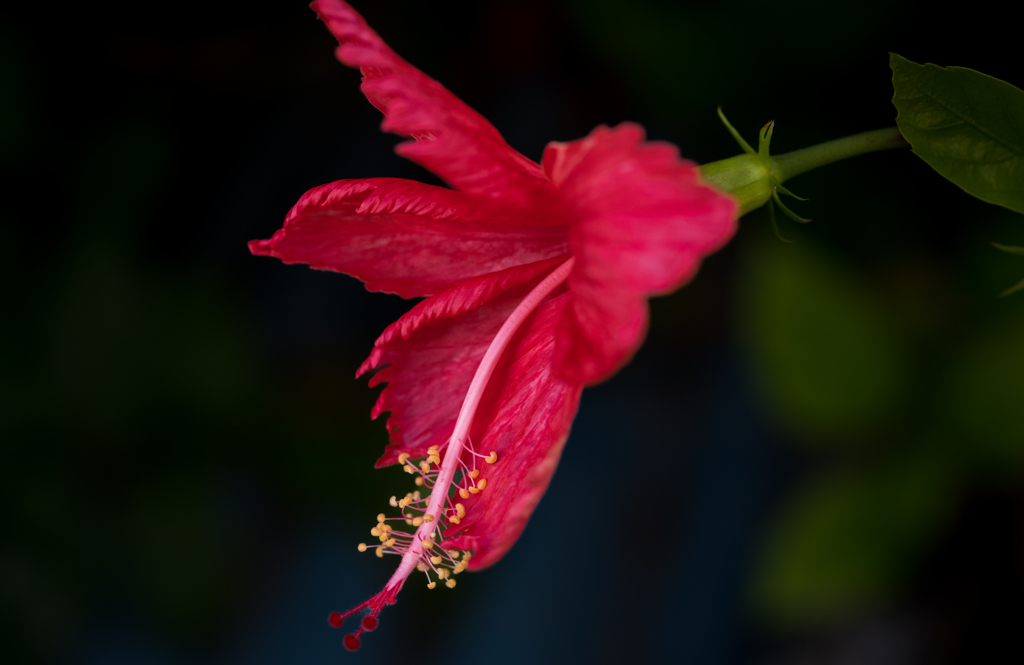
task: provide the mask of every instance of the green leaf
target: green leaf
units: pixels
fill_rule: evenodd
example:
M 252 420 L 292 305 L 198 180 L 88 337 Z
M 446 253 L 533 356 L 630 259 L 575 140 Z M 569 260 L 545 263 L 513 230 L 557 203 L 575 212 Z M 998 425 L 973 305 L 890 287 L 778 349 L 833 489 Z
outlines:
M 943 176 L 977 198 L 1024 214 L 1024 92 L 1005 82 L 970 69 L 955 67 L 944 68 L 933 64 L 920 65 L 892 53 L 889 61 L 893 72 L 894 104 L 898 110 L 897 125 L 916 153 Z

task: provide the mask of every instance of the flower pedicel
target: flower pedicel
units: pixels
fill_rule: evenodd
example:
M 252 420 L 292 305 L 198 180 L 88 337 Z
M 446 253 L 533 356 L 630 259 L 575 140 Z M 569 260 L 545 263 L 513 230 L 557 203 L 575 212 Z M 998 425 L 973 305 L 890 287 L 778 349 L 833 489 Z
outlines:
M 511 148 L 492 125 L 439 84 L 397 56 L 345 1 L 321 0 L 311 5 L 338 40 L 337 59 L 362 71 L 364 95 L 385 115 L 382 129 L 414 139 L 398 145 L 395 151 L 437 174 L 455 189 L 390 178 L 344 180 L 317 187 L 304 194 L 271 239 L 250 242 L 251 252 L 357 276 L 371 290 L 425 298 L 383 332 L 356 376 L 375 370 L 370 386 L 386 383 L 371 414 L 374 418 L 387 411 L 390 441 L 377 467 L 398 463 L 415 478 L 416 491 L 389 499 L 393 515 L 380 514 L 370 533 L 379 541 L 358 548 L 401 557 L 398 567 L 381 592 L 344 614 L 331 613 L 329 623 L 339 628 L 350 615 L 367 610 L 357 630 L 344 638 L 345 647 L 357 649 L 362 631 L 375 629 L 382 606 L 392 603 L 410 575 L 424 575 L 426 585 L 455 587 L 457 573 L 487 567 L 501 558 L 519 536 L 554 473 L 584 386 L 604 381 L 628 361 L 642 342 L 648 320 L 647 297 L 674 291 L 694 275 L 702 258 L 727 242 L 736 230 L 737 201 L 701 183 L 695 164 L 680 159 L 674 145 L 644 141 L 643 129 L 633 123 L 598 128 L 582 140 L 549 144 L 539 165 Z

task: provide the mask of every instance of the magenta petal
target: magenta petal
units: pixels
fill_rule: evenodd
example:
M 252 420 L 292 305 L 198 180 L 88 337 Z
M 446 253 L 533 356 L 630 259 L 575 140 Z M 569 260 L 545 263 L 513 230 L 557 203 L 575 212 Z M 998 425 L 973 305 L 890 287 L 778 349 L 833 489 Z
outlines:
M 572 297 L 559 324 L 555 366 L 560 377 L 590 385 L 605 379 L 628 361 L 641 343 L 647 327 L 647 297 L 675 290 L 691 278 L 703 257 L 724 245 L 736 230 L 737 206 L 734 200 L 701 183 L 695 165 L 679 158 L 676 147 L 662 142 L 645 142 L 643 128 L 627 122 L 612 129 L 598 127 L 588 137 L 569 143 L 551 143 L 544 153 L 543 168 L 557 186 L 570 219 L 570 245 L 577 264 L 568 282 Z
M 307 263 L 316 268 L 347 273 L 365 282 L 368 289 L 411 297 L 428 296 L 474 276 L 569 253 L 566 228 L 516 225 L 521 217 L 467 194 L 393 177 L 340 181 L 317 187 L 306 193 L 286 216 L 284 226 L 271 239 L 250 242 L 253 254 L 274 256 L 288 263 Z
M 487 483 L 485 490 L 464 500 L 455 498 L 466 506 L 466 517 L 460 525 L 453 525 L 446 533 L 445 547 L 475 550 L 468 568 L 481 569 L 498 561 L 516 541 L 546 489 L 555 470 L 577 408 L 582 388 L 579 384 L 563 381 L 552 373 L 552 365 L 555 349 L 555 330 L 559 319 L 570 298 L 570 294 L 561 294 L 542 304 L 512 340 L 494 374 L 477 413 L 471 438 L 480 454 L 498 453 L 497 464 L 478 464 Z
M 511 148 L 491 124 L 436 81 L 430 78 L 395 54 L 348 4 L 339 0 L 319 0 L 311 5 L 339 41 L 337 58 L 346 65 L 359 68 L 363 76 L 362 90 L 372 104 L 387 116 L 381 129 L 416 139 L 397 146 L 398 153 L 420 164 L 462 191 L 500 200 L 507 205 L 542 211 L 550 209 L 555 193 L 538 165 Z M 550 216 L 540 215 L 531 220 L 537 225 L 554 221 Z
M 392 440 L 377 467 L 395 463 L 400 453 L 409 452 L 415 457 L 423 457 L 430 446 L 444 444 L 450 435 L 474 373 L 498 330 L 518 303 L 543 277 L 565 259 L 561 257 L 512 268 L 471 279 L 420 303 L 388 328 L 378 339 L 370 356 L 359 369 L 357 376 L 386 364 L 370 381 L 371 387 L 387 382 L 371 414 L 374 418 L 390 410 L 387 426 Z
M 640 126 L 599 127 L 583 140 L 548 145 L 541 167 L 511 148 L 492 125 L 435 81 L 399 58 L 343 0 L 318 0 L 312 5 L 338 40 L 337 58 L 363 74 L 362 91 L 385 116 L 382 129 L 413 138 L 395 149 L 447 181 L 455 190 L 391 178 L 340 181 L 309 190 L 294 206 L 273 238 L 250 242 L 251 252 L 356 276 L 370 289 L 425 299 L 384 331 L 356 375 L 375 371 L 369 386 L 385 384 L 371 413 L 374 418 L 386 412 L 390 443 L 376 466 L 427 459 L 407 468 L 430 495 L 411 494 L 390 504 L 403 508 L 401 518 L 417 532 L 404 534 L 385 522 L 375 531 L 382 541 L 376 553 L 402 554 L 402 561 L 382 592 L 345 613 L 329 616 L 332 627 L 363 610 L 371 612 L 343 643 L 357 650 L 361 633 L 376 628 L 381 607 L 391 603 L 419 562 L 426 573 L 441 560 L 444 570 L 481 569 L 499 561 L 519 537 L 553 477 L 584 387 L 608 377 L 632 356 L 646 332 L 649 296 L 675 290 L 693 275 L 703 257 L 725 243 L 735 231 L 737 203 L 700 182 L 697 169 L 668 144 L 646 141 Z M 442 548 L 472 550 L 456 564 Z M 441 548 L 434 548 L 438 527 L 444 531 Z

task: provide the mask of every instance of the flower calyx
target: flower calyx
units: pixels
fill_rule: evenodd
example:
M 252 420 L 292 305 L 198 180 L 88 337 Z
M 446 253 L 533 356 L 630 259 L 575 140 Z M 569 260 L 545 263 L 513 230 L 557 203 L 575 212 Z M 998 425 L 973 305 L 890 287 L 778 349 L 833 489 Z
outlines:
M 770 144 L 774 128 L 774 120 L 761 127 L 757 151 L 747 143 L 727 119 L 719 106 L 718 115 L 726 128 L 744 151 L 741 155 L 703 165 L 700 169 L 703 180 L 720 190 L 730 194 L 740 201 L 742 215 L 758 208 L 767 203 L 773 228 L 780 239 L 789 242 L 780 235 L 774 216 L 774 206 L 778 205 L 782 212 L 795 221 L 802 223 L 812 221 L 796 214 L 782 203 L 779 194 L 784 194 L 802 201 L 808 200 L 794 194 L 782 185 L 785 177 L 779 164 L 770 154 Z
M 999 250 L 1007 253 L 1020 256 L 1024 256 L 1024 246 L 1012 246 L 991 242 L 990 245 Z M 1004 291 L 998 297 L 1005 297 L 1014 293 L 1024 290 L 1024 279 Z

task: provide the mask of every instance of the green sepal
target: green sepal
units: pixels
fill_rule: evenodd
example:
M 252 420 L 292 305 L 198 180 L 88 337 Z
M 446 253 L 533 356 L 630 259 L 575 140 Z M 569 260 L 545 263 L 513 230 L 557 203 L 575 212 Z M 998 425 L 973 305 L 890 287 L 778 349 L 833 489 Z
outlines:
M 1024 280 L 1022 280 L 1012 287 L 1006 290 L 999 295 L 1000 298 L 1005 297 L 1019 291 L 1024 290 Z
M 995 248 L 1007 253 L 1022 256 L 1024 256 L 1024 246 L 1010 246 L 992 242 L 988 243 Z M 1013 286 L 999 294 L 1000 298 L 1005 297 L 1019 291 L 1024 290 L 1024 279 Z
M 772 228 L 775 235 L 781 242 L 790 243 L 793 241 L 784 237 L 781 232 L 776 220 L 774 206 L 774 202 L 769 198 L 768 205 L 769 217 Z
M 809 200 L 795 194 L 782 186 L 782 178 L 774 172 L 778 166 L 770 154 L 770 145 L 774 130 L 774 120 L 765 124 L 759 132 L 759 144 L 756 152 L 727 120 L 720 106 L 717 113 L 724 125 L 746 154 L 723 160 L 702 167 L 701 172 L 706 182 L 736 196 L 741 201 L 741 215 L 768 203 L 772 226 L 776 236 L 785 242 L 792 242 L 781 235 L 774 213 L 774 204 L 778 204 L 785 215 L 798 222 L 806 223 L 812 220 L 798 216 L 780 201 L 779 192 L 802 201 Z
M 746 154 L 757 154 L 755 150 L 749 145 L 727 119 L 720 105 L 717 110 L 718 116 L 732 136 L 737 142 Z
M 1024 247 L 1020 246 L 1008 246 L 993 242 L 988 243 L 995 248 L 1008 253 L 1017 255 L 1024 256 Z
M 801 197 L 793 193 L 778 182 L 774 182 L 773 185 L 775 189 L 779 192 L 783 194 L 787 195 L 801 201 L 807 201 L 811 199 L 802 197 Z
M 797 215 L 782 203 L 777 191 L 773 189 L 772 198 L 774 201 L 788 217 L 797 222 L 802 223 L 807 223 L 812 221 L 811 219 L 803 218 Z
M 767 160 L 770 158 L 769 149 L 774 126 L 774 121 L 771 121 L 762 128 L 759 134 L 759 141 L 758 154 L 762 159 Z

